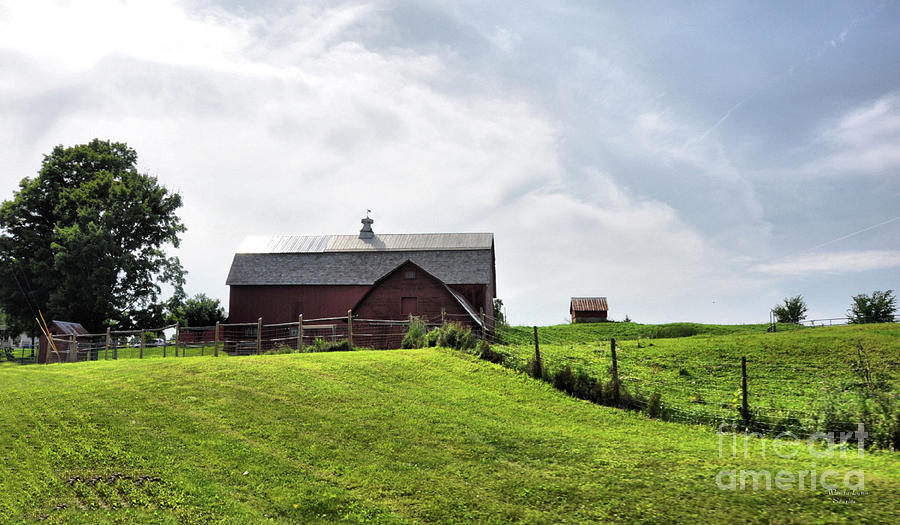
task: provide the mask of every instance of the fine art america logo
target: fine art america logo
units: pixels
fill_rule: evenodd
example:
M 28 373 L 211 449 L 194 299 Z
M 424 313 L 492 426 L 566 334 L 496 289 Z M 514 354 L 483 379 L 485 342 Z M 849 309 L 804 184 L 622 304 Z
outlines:
M 817 433 L 804 440 L 799 438 L 791 432 L 783 432 L 769 440 L 757 432 L 738 433 L 734 425 L 720 425 L 718 431 L 718 449 L 720 458 L 737 458 L 741 452 L 746 460 L 752 452 L 759 451 L 761 458 L 765 459 L 768 452 L 779 458 L 788 459 L 809 456 L 810 460 L 809 468 L 796 470 L 721 470 L 716 477 L 716 485 L 722 490 L 815 490 L 826 491 L 835 503 L 855 503 L 857 497 L 866 495 L 864 470 L 850 470 L 841 472 L 831 469 L 817 470 L 815 459 L 845 458 L 851 453 L 862 459 L 865 454 L 864 442 L 868 435 L 862 422 L 855 432 L 839 432 Z

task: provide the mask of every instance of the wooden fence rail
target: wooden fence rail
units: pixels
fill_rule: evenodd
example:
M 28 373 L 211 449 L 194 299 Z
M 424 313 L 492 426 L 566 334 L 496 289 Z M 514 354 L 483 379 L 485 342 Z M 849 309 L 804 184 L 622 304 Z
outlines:
M 304 351 L 314 347 L 346 341 L 348 347 L 379 348 L 398 348 L 409 325 L 409 320 L 383 319 L 363 319 L 355 317 L 351 310 L 346 316 L 308 319 L 299 314 L 297 321 L 266 324 L 262 318 L 253 323 L 218 323 L 213 326 L 188 326 L 172 325 L 143 329 L 115 330 L 109 329 L 99 334 L 59 334 L 51 336 L 59 349 L 58 355 L 50 355 L 45 362 L 70 362 L 94 360 L 114 360 L 122 358 L 160 358 L 195 356 L 220 356 L 220 351 L 227 355 L 254 355 L 271 352 Z M 432 319 L 425 319 L 427 326 L 439 326 Z M 167 331 L 174 332 L 174 337 L 164 337 Z

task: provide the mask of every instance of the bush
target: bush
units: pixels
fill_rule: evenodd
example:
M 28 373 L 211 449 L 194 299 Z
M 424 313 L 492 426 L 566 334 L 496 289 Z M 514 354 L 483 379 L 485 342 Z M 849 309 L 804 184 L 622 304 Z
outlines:
M 646 399 L 636 387 L 633 393 L 627 388 L 620 384 L 619 389 L 619 402 L 618 407 L 621 408 L 633 410 L 640 410 L 642 406 L 642 402 Z
M 643 397 L 637 389 L 633 393 L 620 382 L 618 384 L 612 380 L 603 385 L 603 393 L 604 405 L 621 408 L 637 410 L 641 408 Z M 616 400 L 618 397 L 618 403 Z
M 313 344 L 306 347 L 305 351 L 310 353 L 319 352 L 346 351 L 352 350 L 347 340 L 328 342 L 320 338 L 316 338 L 313 343 Z
M 584 371 L 579 371 L 575 378 L 574 391 L 576 397 L 599 404 L 603 404 L 602 382 L 592 377 Z
M 441 332 L 441 328 L 434 328 L 427 332 L 424 339 L 424 346 L 433 347 L 437 346 L 440 338 Z
M 575 377 L 570 366 L 566 365 L 565 367 L 557 371 L 553 376 L 552 383 L 554 387 L 571 395 L 575 393 Z
M 503 355 L 493 350 L 489 344 L 485 341 L 480 341 L 477 347 L 478 354 L 480 355 L 481 359 L 497 364 L 503 364 L 504 359 Z
M 470 328 L 455 322 L 450 322 L 440 326 L 437 342 L 438 346 L 463 350 L 468 350 L 475 347 L 476 339 L 472 333 Z
M 288 354 L 295 353 L 299 350 L 293 347 L 281 344 L 276 344 L 274 347 L 264 352 L 266 354 L 276 355 L 277 354 Z
M 674 324 L 676 325 L 661 326 L 654 328 L 649 337 L 653 339 L 689 337 L 698 334 L 697 328 L 693 325 L 689 324 Z
M 867 445 L 886 449 L 900 450 L 900 398 L 896 392 L 857 392 L 856 411 L 848 414 L 852 419 L 847 419 L 846 431 L 855 430 L 857 422 L 865 425 L 865 429 L 868 434 Z M 834 418 L 840 417 L 840 411 L 837 410 Z M 840 423 L 830 423 L 835 426 Z
M 654 392 L 650 397 L 647 403 L 645 411 L 648 416 L 652 418 L 658 418 L 662 415 L 661 396 L 660 392 Z
M 401 348 L 407 349 L 416 348 L 422 348 L 426 346 L 426 333 L 427 329 L 425 324 L 420 318 L 413 316 L 409 316 L 409 327 L 401 342 Z

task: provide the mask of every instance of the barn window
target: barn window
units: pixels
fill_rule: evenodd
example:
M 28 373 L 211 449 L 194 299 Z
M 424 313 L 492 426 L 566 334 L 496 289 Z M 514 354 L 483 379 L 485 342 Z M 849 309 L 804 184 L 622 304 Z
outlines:
M 401 297 L 401 315 L 408 315 L 410 314 L 415 315 L 418 313 L 417 304 L 417 297 Z
M 409 279 L 409 280 L 417 278 L 416 277 L 416 272 L 414 271 L 406 271 L 404 277 L 405 279 Z

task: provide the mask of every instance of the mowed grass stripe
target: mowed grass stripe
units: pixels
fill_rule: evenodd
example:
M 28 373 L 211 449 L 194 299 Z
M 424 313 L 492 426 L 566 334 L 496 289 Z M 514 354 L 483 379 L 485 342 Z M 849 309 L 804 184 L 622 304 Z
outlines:
M 0 516 L 31 519 L 47 514 L 49 521 L 111 522 L 124 517 L 131 521 L 319 522 L 505 522 L 589 522 L 619 519 L 653 520 L 702 518 L 746 521 L 887 518 L 900 511 L 895 496 L 900 490 L 900 466 L 892 454 L 870 454 L 864 459 L 815 459 L 817 470 L 863 468 L 871 495 L 855 506 L 834 504 L 823 491 L 720 491 L 714 478 L 722 468 L 809 470 L 810 456 L 788 459 L 719 457 L 717 436 L 710 430 L 648 420 L 642 416 L 576 401 L 520 374 L 442 350 L 419 350 L 250 357 L 237 359 L 196 358 L 0 369 L 0 392 L 3 402 L 4 467 Z M 115 472 L 158 475 L 160 491 L 148 507 L 81 509 L 74 489 L 64 482 L 73 475 L 108 474 Z

